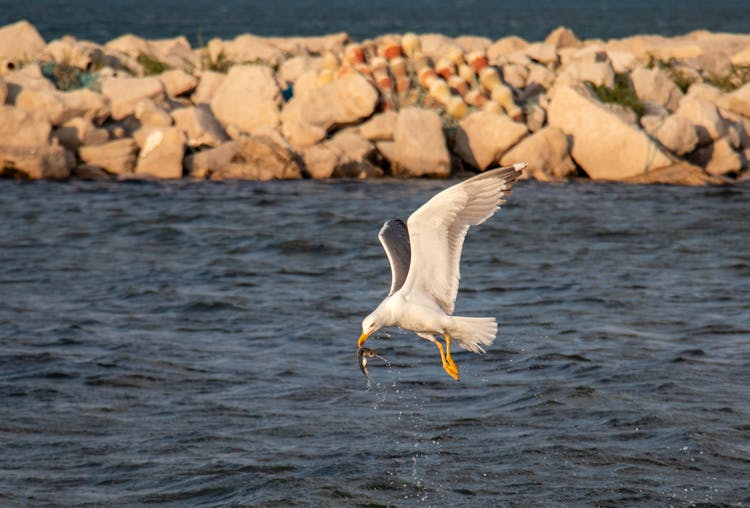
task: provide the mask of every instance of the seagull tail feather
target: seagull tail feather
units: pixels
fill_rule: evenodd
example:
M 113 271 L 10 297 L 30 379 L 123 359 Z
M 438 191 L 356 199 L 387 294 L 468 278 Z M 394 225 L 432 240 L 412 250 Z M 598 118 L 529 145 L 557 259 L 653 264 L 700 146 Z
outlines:
M 453 325 L 449 332 L 452 339 L 464 349 L 477 353 L 483 353 L 485 352 L 482 346 L 488 346 L 492 344 L 495 339 L 497 332 L 497 324 L 495 318 L 471 317 L 465 317 L 453 316 Z

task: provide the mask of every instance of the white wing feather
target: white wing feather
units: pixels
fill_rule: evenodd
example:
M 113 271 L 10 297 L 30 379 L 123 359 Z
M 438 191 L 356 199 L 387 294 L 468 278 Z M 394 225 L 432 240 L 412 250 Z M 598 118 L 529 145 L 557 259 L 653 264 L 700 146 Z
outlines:
M 407 296 L 421 294 L 431 296 L 448 315 L 453 313 L 460 277 L 460 260 L 464 239 L 470 226 L 480 224 L 493 215 L 504 202 L 503 197 L 510 194 L 510 190 L 522 173 L 525 163 L 508 167 L 498 168 L 478 175 L 438 193 L 409 217 L 407 224 L 411 248 L 411 258 L 408 274 L 401 293 Z

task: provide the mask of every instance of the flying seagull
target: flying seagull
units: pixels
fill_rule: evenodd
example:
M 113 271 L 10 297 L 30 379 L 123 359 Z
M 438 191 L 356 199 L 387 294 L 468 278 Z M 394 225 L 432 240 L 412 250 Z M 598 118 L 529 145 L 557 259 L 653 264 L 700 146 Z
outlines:
M 492 216 L 505 202 L 503 198 L 511 194 L 510 190 L 522 174 L 527 163 L 518 163 L 513 165 L 487 171 L 441 191 L 412 214 L 406 223 L 397 219 L 388 220 L 379 232 L 379 238 L 390 263 L 392 279 L 389 295 L 362 321 L 362 333 L 358 341 L 360 351 L 364 343 L 374 332 L 385 327 L 397 327 L 414 332 L 419 336 L 435 344 L 439 350 L 443 368 L 454 379 L 459 380 L 459 370 L 451 356 L 450 349 L 452 340 L 464 349 L 477 353 L 484 352 L 482 346 L 491 345 L 497 334 L 496 318 L 452 316 L 460 278 L 459 264 L 464 240 L 470 226 L 479 225 Z M 436 337 L 443 336 L 445 345 Z M 360 354 L 360 364 L 364 356 Z

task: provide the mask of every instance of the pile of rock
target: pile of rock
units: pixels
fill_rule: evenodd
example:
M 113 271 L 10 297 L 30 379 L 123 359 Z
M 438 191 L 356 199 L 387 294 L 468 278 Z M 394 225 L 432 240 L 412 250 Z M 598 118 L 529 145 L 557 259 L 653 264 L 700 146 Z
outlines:
M 598 180 L 700 184 L 747 179 L 750 162 L 750 36 L 696 32 L 680 37 L 638 36 L 617 40 L 579 40 L 569 29 L 557 28 L 543 42 L 529 43 L 514 35 L 494 41 L 484 38 L 405 34 L 352 43 L 346 34 L 301 38 L 262 38 L 244 34 L 230 41 L 215 39 L 195 50 L 184 37 L 150 41 L 128 34 L 102 45 L 67 36 L 46 44 L 33 26 L 22 21 L 0 29 L 0 175 L 33 178 L 130 178 L 267 179 L 393 176 L 445 177 L 460 168 L 483 170 L 494 165 L 527 160 L 529 177 L 547 180 L 583 175 Z

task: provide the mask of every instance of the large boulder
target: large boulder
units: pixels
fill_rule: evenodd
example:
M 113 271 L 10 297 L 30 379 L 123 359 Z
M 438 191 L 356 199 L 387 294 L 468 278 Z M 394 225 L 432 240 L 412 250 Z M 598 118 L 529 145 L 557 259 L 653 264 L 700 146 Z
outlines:
M 722 137 L 714 141 L 714 142 L 699 149 L 690 156 L 690 160 L 696 164 L 704 168 L 706 172 L 710 175 L 718 176 L 737 173 L 742 169 L 743 165 L 742 156 L 733 149 L 726 137 Z
M 525 173 L 529 176 L 541 180 L 547 180 L 551 178 L 564 178 L 575 174 L 576 166 L 569 153 L 569 142 L 564 132 L 558 128 L 547 126 L 524 139 L 504 154 L 500 160 L 501 165 L 505 166 L 520 162 L 527 162 Z
M 498 161 L 505 151 L 515 144 L 528 133 L 525 125 L 511 120 L 507 115 L 494 113 L 486 111 L 477 111 L 467 116 L 459 122 L 455 138 L 454 150 L 465 162 L 478 169 L 483 170 Z
M 724 119 L 720 115 L 716 106 L 710 101 L 689 94 L 682 98 L 675 114 L 685 118 L 691 122 L 695 127 L 699 138 L 699 143 L 703 145 L 727 135 L 727 125 Z
M 45 119 L 36 117 L 31 113 L 20 108 L 6 105 L 0 105 L 0 143 L 5 145 L 31 147 L 36 147 L 48 144 L 51 131 L 51 124 Z
M 167 39 L 147 40 L 132 34 L 125 34 L 106 43 L 105 50 L 109 53 L 126 55 L 134 60 L 143 55 L 149 59 L 157 62 L 168 68 L 177 68 L 189 72 L 198 67 L 200 62 L 198 54 L 193 51 L 187 38 L 183 36 Z
M 69 177 L 72 164 L 64 148 L 55 142 L 50 144 L 51 125 L 45 120 L 34 116 L 29 112 L 10 106 L 0 105 L 0 175 L 19 176 L 34 179 L 60 179 Z
M 494 65 L 502 62 L 503 59 L 508 55 L 515 52 L 520 51 L 527 47 L 529 43 L 523 39 L 517 36 L 506 36 L 495 41 L 492 45 L 488 47 L 486 51 L 489 62 Z
M 382 176 L 383 172 L 380 168 L 374 166 L 369 159 L 370 154 L 375 150 L 374 146 L 355 131 L 350 129 L 339 132 L 330 140 L 325 142 L 323 146 L 336 156 L 336 161 L 333 168 L 332 176 L 336 177 L 357 178 L 365 178 L 375 176 Z
M 195 91 L 191 97 L 191 102 L 196 105 L 204 104 L 209 105 L 213 99 L 218 89 L 225 79 L 226 75 L 218 72 L 210 71 L 203 71 L 201 75 Z
M 360 74 L 351 74 L 314 89 L 308 89 L 309 85 L 304 85 L 312 75 L 308 73 L 298 80 L 299 86 L 295 83 L 295 95 L 285 106 L 281 116 L 282 122 L 282 132 L 293 146 L 303 148 L 314 144 L 322 139 L 332 126 L 352 124 L 373 114 L 378 101 L 378 93 L 372 84 Z
M 394 136 L 394 131 L 398 115 L 393 109 L 385 112 L 377 114 L 359 126 L 359 133 L 366 139 L 372 141 L 392 140 Z
M 243 34 L 236 37 L 231 41 L 226 41 L 216 38 L 209 41 L 207 48 L 211 62 L 217 62 L 223 59 L 239 64 L 248 64 L 255 63 L 267 66 L 277 66 L 283 61 L 284 55 L 283 51 L 276 47 L 267 40 L 263 38 L 248 34 Z
M 15 23 L 4 26 L 0 28 L 0 61 L 8 62 L 12 62 L 14 68 L 19 68 L 22 63 L 35 59 L 44 51 L 46 44 L 44 40 L 34 26 L 24 19 Z
M 306 172 L 311 177 L 315 179 L 326 179 L 332 177 L 339 161 L 339 156 L 330 148 L 324 144 L 318 144 L 305 148 L 300 152 L 303 159 Z
M 343 54 L 344 47 L 350 40 L 348 34 L 342 32 L 318 36 L 288 37 L 269 37 L 265 39 L 271 45 L 279 49 L 284 53 L 295 56 L 313 54 L 319 55 L 328 52 L 336 54 Z
M 73 152 L 77 151 L 82 145 L 96 145 L 103 144 L 109 141 L 109 135 L 106 129 L 95 127 L 91 120 L 81 117 L 75 117 L 53 131 L 52 137 L 58 139 L 59 143 L 64 146 L 69 150 Z
M 263 65 L 238 65 L 232 67 L 226 77 L 216 91 L 211 103 L 211 108 L 215 116 L 227 131 L 253 134 L 266 127 L 276 128 L 279 123 L 279 107 L 281 103 L 281 93 L 270 67 Z
M 657 67 L 650 69 L 643 67 L 637 67 L 630 75 L 634 90 L 636 94 L 641 101 L 653 102 L 661 105 L 674 112 L 678 107 L 683 94 L 665 71 Z
M 583 44 L 574 33 L 573 31 L 568 28 L 560 26 L 549 33 L 544 42 L 553 45 L 556 49 L 565 48 L 580 48 Z
M 750 83 L 746 83 L 746 84 L 725 96 L 723 104 L 725 105 L 727 109 L 737 114 L 750 118 Z
M 4 79 L 0 76 L 0 105 L 5 104 L 6 100 L 8 96 L 8 88 L 7 84 Z
M 111 174 L 120 175 L 132 173 L 135 167 L 137 155 L 138 147 L 137 143 L 131 138 L 124 138 L 97 145 L 89 145 L 80 147 L 79 152 L 80 159 L 87 165 L 103 169 Z
M 461 47 L 454 39 L 441 34 L 431 33 L 433 34 L 424 34 L 419 36 L 420 45 L 422 54 L 436 61 L 452 53 L 458 52 L 462 53 L 463 51 Z
M 186 168 L 191 176 L 195 178 L 204 178 L 216 180 L 231 179 L 261 180 L 282 179 L 297 179 L 302 177 L 302 160 L 287 148 L 280 145 L 267 136 L 250 136 L 225 143 L 216 148 L 200 151 L 186 158 Z
M 139 78 L 123 77 L 112 77 L 101 80 L 101 89 L 103 96 L 109 100 L 111 111 L 111 117 L 115 120 L 121 120 L 128 116 L 133 115 L 137 104 L 145 99 L 151 99 L 157 101 L 161 101 L 164 97 L 165 92 L 163 84 L 158 78 L 152 77 Z
M 267 37 L 267 41 L 287 54 L 294 55 L 303 55 L 308 54 L 319 55 L 328 52 L 336 54 L 343 53 L 345 45 L 350 42 L 349 34 L 343 32 L 339 32 L 318 36 L 286 37 Z
M 451 171 L 450 158 L 446 145 L 440 118 L 435 111 L 410 107 L 406 107 L 399 112 L 394 133 L 393 149 L 391 162 L 393 174 L 397 176 L 417 176 L 448 177 Z
M 157 76 L 164 86 L 166 92 L 169 97 L 177 97 L 187 93 L 195 89 L 198 84 L 198 80 L 192 75 L 180 69 L 173 69 L 164 72 Z
M 322 66 L 322 57 L 312 57 L 308 55 L 303 55 L 290 58 L 284 61 L 279 68 L 276 77 L 281 86 L 285 88 L 294 83 L 299 77 L 308 72 L 312 71 L 317 72 L 321 70 Z
M 552 65 L 558 63 L 558 57 L 556 48 L 553 44 L 537 42 L 531 44 L 524 49 L 525 54 L 532 60 L 545 65 Z
M 22 90 L 31 89 L 41 91 L 56 92 L 56 87 L 42 74 L 41 67 L 36 63 L 31 63 L 26 65 L 21 69 L 10 72 L 2 77 L 6 83 L 7 91 L 6 103 L 11 104 L 15 104 L 16 99 Z
M 150 175 L 158 178 L 177 179 L 182 177 L 185 138 L 182 130 L 176 127 L 154 128 L 148 135 L 139 154 L 135 170 L 136 175 Z
M 81 89 L 65 92 L 31 87 L 21 89 L 16 97 L 15 106 L 30 112 L 36 116 L 43 117 L 53 125 L 58 126 L 74 118 L 81 117 L 98 122 L 103 120 L 109 115 L 109 106 L 101 95 L 87 89 Z
M 698 144 L 699 139 L 695 127 L 691 121 L 684 117 L 677 115 L 669 115 L 665 117 L 654 115 L 646 115 L 641 118 L 640 122 L 646 132 L 651 136 L 655 138 L 666 148 L 671 152 L 680 156 L 692 152 Z
M 639 128 L 624 121 L 589 94 L 585 88 L 576 88 L 568 86 L 560 86 L 554 88 L 548 113 L 548 124 L 559 128 L 572 139 L 571 155 L 578 164 L 594 180 L 623 180 L 662 167 L 670 166 L 673 162 L 665 152 Z
M 614 71 L 608 62 L 590 61 L 574 61 L 565 66 L 558 77 L 559 84 L 571 84 L 589 82 L 597 86 L 603 86 L 609 88 L 614 87 L 615 75 Z
M 135 117 L 142 125 L 160 127 L 166 127 L 172 125 L 172 118 L 167 111 L 150 99 L 144 99 L 135 105 L 134 114 Z
M 187 145 L 191 147 L 198 147 L 203 146 L 216 147 L 228 140 L 228 137 L 208 106 L 204 104 L 203 105 L 180 108 L 173 110 L 171 114 L 176 126 L 182 130 L 187 138 Z

